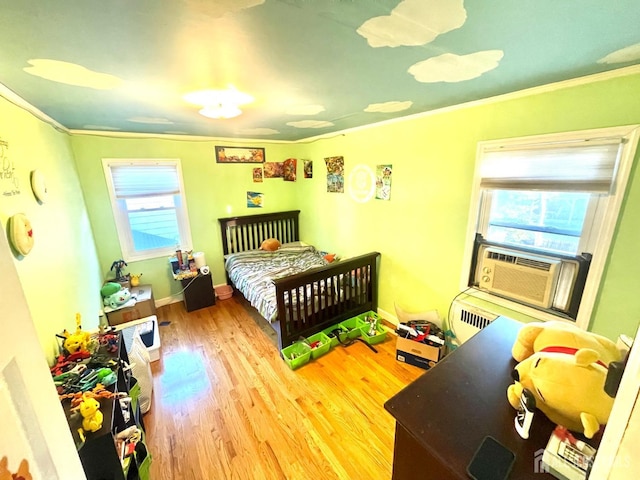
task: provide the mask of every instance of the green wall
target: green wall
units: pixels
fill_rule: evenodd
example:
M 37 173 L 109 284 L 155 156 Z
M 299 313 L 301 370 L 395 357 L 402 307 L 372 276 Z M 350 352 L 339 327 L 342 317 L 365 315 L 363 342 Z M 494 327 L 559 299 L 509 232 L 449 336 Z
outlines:
M 307 220 L 308 235 L 330 249 L 349 255 L 376 249 L 382 253 L 380 277 L 380 308 L 394 313 L 394 300 L 410 310 L 421 311 L 435 308 L 445 317 L 451 300 L 458 293 L 477 143 L 485 140 L 640 123 L 640 75 L 635 75 L 519 98 L 459 109 L 358 131 L 312 143 L 304 147 L 304 152 L 317 166 L 314 181 L 303 182 L 300 204 Z M 640 317 L 640 297 L 636 292 L 640 238 L 640 182 L 636 157 L 629 186 L 590 329 L 613 338 L 622 332 L 634 336 Z M 364 204 L 355 203 L 347 194 L 325 193 L 322 164 L 323 157 L 344 155 L 346 177 L 357 164 L 367 165 L 374 169 L 377 164 L 393 164 L 391 201 L 373 200 Z
M 203 251 L 212 271 L 214 284 L 226 284 L 218 218 L 231 216 L 270 212 L 297 208 L 299 183 L 285 182 L 281 179 L 266 179 L 261 183 L 253 183 L 252 171 L 256 164 L 219 164 L 215 162 L 214 145 L 235 146 L 231 142 L 190 141 L 149 138 L 118 138 L 82 135 L 75 135 L 71 138 L 80 178 L 85 194 L 86 205 L 94 231 L 99 259 L 105 279 L 111 276 L 110 267 L 113 261 L 122 257 L 102 164 L 102 158 L 179 158 L 181 162 L 194 251 Z M 171 275 L 167 258 L 159 258 L 129 263 L 126 272 L 143 274 L 142 283 L 152 283 L 155 300 L 165 299 L 180 292 L 181 286 Z M 280 162 L 295 155 L 295 145 L 278 144 L 252 145 L 265 147 L 266 161 Z M 260 209 L 249 209 L 246 205 L 246 191 L 264 192 L 264 207 Z
M 303 179 L 301 161 L 298 167 L 298 180 L 295 184 L 272 178 L 259 185 L 252 182 L 250 165 L 216 165 L 213 153 L 215 144 L 229 144 L 224 142 L 186 140 L 115 138 L 74 134 L 72 145 L 103 272 L 121 255 L 101 164 L 101 158 L 181 158 L 195 250 L 205 251 L 217 284 L 225 282 L 217 217 L 255 213 L 245 207 L 246 190 L 265 192 L 265 212 L 301 208 L 301 239 L 345 257 L 374 250 L 382 253 L 380 276 L 380 308 L 393 313 L 395 301 L 408 310 L 437 309 L 444 317 L 459 288 L 477 141 L 640 123 L 640 75 L 633 75 L 512 99 L 501 100 L 381 125 L 304 143 L 253 145 L 266 147 L 267 161 L 281 161 L 289 157 L 314 160 L 314 179 Z M 639 267 L 635 248 L 639 243 L 640 189 L 637 156 L 590 329 L 614 339 L 619 333 L 634 335 L 640 318 L 640 296 L 636 295 L 634 277 Z M 324 157 L 344 156 L 346 177 L 356 165 L 393 164 L 392 201 L 355 202 L 348 194 L 326 193 Z M 143 280 L 152 283 L 157 300 L 180 292 L 178 285 L 172 280 L 164 258 L 131 264 L 128 271 L 144 273 Z
M 0 219 L 5 229 L 9 217 L 18 212 L 25 213 L 32 223 L 34 235 L 34 247 L 26 257 L 16 256 L 14 261 L 36 329 L 41 346 L 49 363 L 57 353 L 56 335 L 65 329 L 75 331 L 75 314 L 80 312 L 84 329 L 97 329 L 101 298 L 97 289 L 100 276 L 93 236 L 76 171 L 68 135 L 61 133 L 24 110 L 0 98 L 0 139 L 9 143 L 8 156 L 15 166 L 21 194 L 13 196 L 0 195 Z M 48 197 L 45 203 L 37 203 L 30 187 L 30 172 L 35 169 L 42 171 L 47 181 Z M 6 183 L 0 179 L 0 193 L 5 191 Z

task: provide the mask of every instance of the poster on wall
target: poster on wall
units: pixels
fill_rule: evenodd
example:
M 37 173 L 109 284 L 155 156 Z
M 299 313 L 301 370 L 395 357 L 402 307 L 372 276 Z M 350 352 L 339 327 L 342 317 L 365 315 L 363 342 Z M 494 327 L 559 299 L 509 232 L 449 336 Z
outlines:
M 247 207 L 250 208 L 262 208 L 263 206 L 263 198 L 264 194 L 263 193 L 247 191 Z
M 303 160 L 304 179 L 305 178 L 312 178 L 313 176 L 313 161 L 309 160 Z
M 264 165 L 264 178 L 283 178 L 283 162 L 266 162 Z
M 295 182 L 297 174 L 297 159 L 293 158 L 288 158 L 283 163 L 283 176 L 285 181 L 291 181 Z
M 385 200 L 390 200 L 391 184 L 392 169 L 392 165 L 377 165 L 376 170 L 376 199 Z
M 253 171 L 253 182 L 257 183 L 262 182 L 263 182 L 263 172 L 262 168 L 254 168 Z
M 327 169 L 327 192 L 338 193 L 344 193 L 344 160 L 342 156 L 338 156 L 334 157 L 329 157 L 325 158 L 325 161 Z

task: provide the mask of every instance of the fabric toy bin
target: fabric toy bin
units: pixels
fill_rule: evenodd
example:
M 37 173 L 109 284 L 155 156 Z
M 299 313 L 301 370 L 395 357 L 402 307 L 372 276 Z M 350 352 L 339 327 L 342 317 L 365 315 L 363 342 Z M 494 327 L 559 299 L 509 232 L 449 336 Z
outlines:
M 347 331 L 348 331 L 347 338 L 354 339 L 360 336 L 361 332 L 360 327 L 364 326 L 364 322 L 358 317 L 353 317 L 349 319 L 339 323 L 340 327 Z
M 296 342 L 291 345 L 281 350 L 282 357 L 292 370 L 294 370 L 304 365 L 310 361 L 312 349 L 309 346 L 301 342 Z
M 312 344 L 317 341 L 319 342 L 317 347 L 311 349 L 311 358 L 316 359 L 325 354 L 331 349 L 332 341 L 324 332 L 320 332 L 307 338 L 307 343 Z

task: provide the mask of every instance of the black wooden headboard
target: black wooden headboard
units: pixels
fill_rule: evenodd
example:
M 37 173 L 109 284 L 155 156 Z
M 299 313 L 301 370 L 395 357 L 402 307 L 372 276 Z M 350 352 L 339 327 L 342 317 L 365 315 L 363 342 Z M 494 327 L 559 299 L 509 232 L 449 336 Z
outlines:
M 220 223 L 223 249 L 223 255 L 258 249 L 263 241 L 269 238 L 276 238 L 282 243 L 294 242 L 299 240 L 299 210 L 224 218 L 217 219 Z

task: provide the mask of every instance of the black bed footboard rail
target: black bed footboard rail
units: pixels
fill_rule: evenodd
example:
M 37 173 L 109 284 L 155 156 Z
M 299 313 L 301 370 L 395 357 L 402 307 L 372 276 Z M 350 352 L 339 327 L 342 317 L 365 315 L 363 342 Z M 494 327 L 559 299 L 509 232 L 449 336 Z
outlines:
M 362 255 L 274 281 L 276 290 L 281 339 L 281 348 L 289 345 L 301 336 L 307 337 L 343 320 L 350 318 L 364 312 L 377 309 L 378 294 L 377 275 L 377 263 L 380 255 L 377 251 Z

